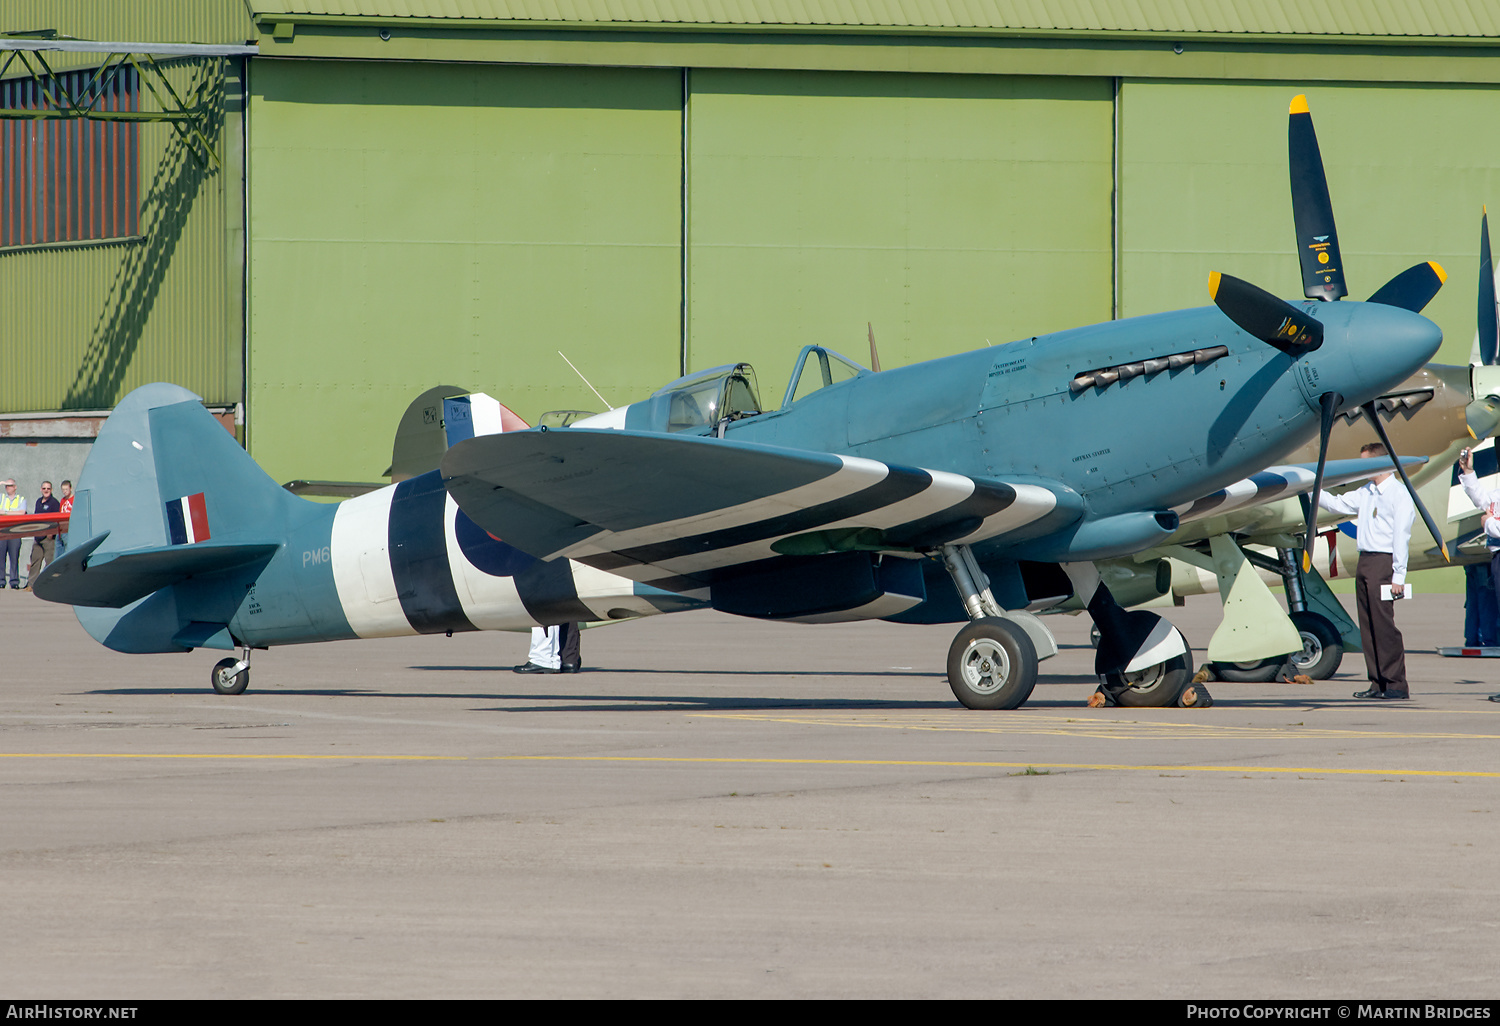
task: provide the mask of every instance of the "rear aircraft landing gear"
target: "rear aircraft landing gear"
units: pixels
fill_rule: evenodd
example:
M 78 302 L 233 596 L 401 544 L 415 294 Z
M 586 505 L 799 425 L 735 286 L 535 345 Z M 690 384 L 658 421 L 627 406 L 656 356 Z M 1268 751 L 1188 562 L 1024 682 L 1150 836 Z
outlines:
M 250 648 L 244 648 L 240 660 L 232 657 L 223 659 L 214 666 L 210 676 L 211 685 L 216 693 L 226 695 L 235 695 L 243 693 L 247 688 L 250 677 Z

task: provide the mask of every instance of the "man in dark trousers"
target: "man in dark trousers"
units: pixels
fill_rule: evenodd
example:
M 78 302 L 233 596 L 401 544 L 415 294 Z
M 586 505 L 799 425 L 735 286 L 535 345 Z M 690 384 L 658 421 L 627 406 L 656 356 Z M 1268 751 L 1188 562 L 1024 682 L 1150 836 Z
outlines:
M 1480 509 L 1488 550 L 1491 556 L 1490 575 L 1497 592 L 1496 600 L 1500 600 L 1500 490 L 1487 491 L 1480 488 L 1473 467 L 1473 458 L 1470 450 L 1464 449 L 1458 462 L 1460 482 L 1471 502 Z M 1500 702 L 1500 693 L 1489 696 L 1491 701 Z
M 1395 623 L 1394 601 L 1404 596 L 1409 539 L 1415 516 L 1415 505 L 1401 481 L 1392 471 L 1376 476 L 1359 489 L 1336 496 L 1323 491 L 1320 496 L 1321 507 L 1356 517 L 1356 541 L 1360 552 L 1356 570 L 1356 602 L 1369 687 L 1353 694 L 1355 698 L 1371 700 L 1403 700 L 1409 698 L 1404 656 L 1404 641 Z M 1376 442 L 1361 447 L 1361 459 L 1388 455 L 1385 447 Z M 1381 593 L 1389 585 L 1389 600 Z
M 34 536 L 25 588 L 30 589 L 37 579 L 44 564 L 53 562 L 56 534 Z M 34 513 L 58 513 L 61 509 L 60 501 L 53 495 L 51 481 L 44 481 L 41 485 L 41 496 L 35 504 Z

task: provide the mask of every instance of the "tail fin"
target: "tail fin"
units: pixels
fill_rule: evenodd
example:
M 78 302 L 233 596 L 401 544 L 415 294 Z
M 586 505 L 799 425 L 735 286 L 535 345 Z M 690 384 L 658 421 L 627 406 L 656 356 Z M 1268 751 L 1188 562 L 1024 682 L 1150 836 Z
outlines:
M 413 400 L 401 418 L 394 439 L 391 465 L 385 473 L 395 483 L 435 470 L 447 448 L 457 441 L 474 435 L 527 428 L 524 421 L 505 406 L 484 393 L 470 393 L 467 389 L 454 386 L 438 386 L 427 390 Z
M 289 494 L 269 478 L 188 389 L 159 382 L 136 389 L 119 404 L 103 426 L 78 481 L 70 527 L 76 548 L 46 570 L 33 589 L 40 598 L 77 605 L 80 622 L 97 640 L 120 651 L 182 651 L 195 646 L 233 647 L 226 628 L 247 588 L 214 587 L 243 580 L 250 585 L 280 547 L 288 525 L 317 514 L 320 507 Z M 193 586 L 172 587 L 191 578 Z

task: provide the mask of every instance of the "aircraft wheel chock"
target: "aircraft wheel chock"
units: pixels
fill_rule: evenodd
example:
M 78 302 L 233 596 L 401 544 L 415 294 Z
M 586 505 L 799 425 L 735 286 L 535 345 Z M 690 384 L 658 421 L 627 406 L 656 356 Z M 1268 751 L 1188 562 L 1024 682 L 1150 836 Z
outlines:
M 961 630 L 950 647 L 947 663 L 947 673 L 950 685 L 960 703 L 971 709 L 1015 709 L 1025 702 L 1035 686 L 1038 662 L 1033 644 L 1025 632 L 1000 618 L 983 618 L 972 622 Z
M 1340 666 L 1344 652 L 1341 637 L 1332 623 L 1320 614 L 1307 611 L 1290 613 L 1290 620 L 1298 630 L 1303 642 L 1302 652 L 1292 653 L 1289 659 L 1299 672 L 1315 680 L 1326 680 L 1331 678 Z
M 1179 697 L 1191 681 L 1193 669 L 1189 654 L 1181 654 L 1161 663 L 1156 664 L 1140 671 L 1128 673 L 1114 673 L 1103 675 L 1104 684 L 1110 689 L 1117 704 L 1123 707 L 1168 707 L 1176 704 Z
M 250 673 L 248 665 L 237 674 L 230 675 L 232 670 L 239 664 L 239 660 L 231 657 L 218 661 L 211 672 L 211 683 L 215 693 L 227 695 L 236 695 L 245 691 L 248 685 Z

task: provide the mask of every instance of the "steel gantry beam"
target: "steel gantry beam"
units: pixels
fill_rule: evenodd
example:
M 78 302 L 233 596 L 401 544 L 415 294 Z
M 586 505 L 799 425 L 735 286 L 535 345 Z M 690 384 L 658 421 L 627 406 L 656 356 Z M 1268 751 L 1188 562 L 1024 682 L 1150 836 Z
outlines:
M 259 48 L 252 44 L 183 44 L 44 39 L 23 39 L 0 37 L 0 80 L 4 80 L 18 62 L 24 74 L 15 77 L 33 79 L 43 103 L 32 107 L 0 108 L 0 119 L 33 120 L 88 120 L 126 122 L 168 122 L 197 158 L 196 142 L 211 163 L 218 164 L 218 157 L 202 128 L 210 113 L 207 107 L 184 102 L 155 58 L 210 57 L 223 58 L 258 54 Z M 127 67 L 134 68 L 139 79 L 156 99 L 158 110 L 111 110 L 100 106 L 116 76 Z M 55 71 L 47 61 L 46 52 L 98 54 L 104 58 L 93 74 L 72 79 Z

